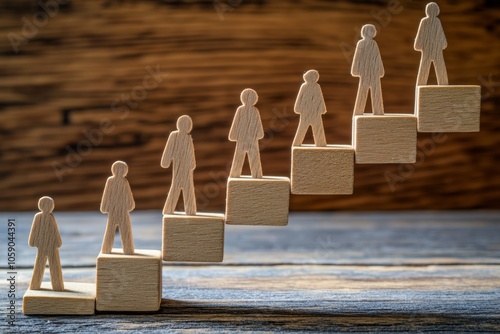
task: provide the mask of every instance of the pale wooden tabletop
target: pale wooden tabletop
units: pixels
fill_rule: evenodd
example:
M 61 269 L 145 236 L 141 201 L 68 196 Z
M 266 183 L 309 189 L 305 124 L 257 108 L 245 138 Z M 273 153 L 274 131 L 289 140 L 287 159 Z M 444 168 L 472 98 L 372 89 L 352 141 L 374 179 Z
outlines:
M 210 265 L 165 263 L 163 271 L 163 299 L 160 312 L 149 314 L 98 313 L 94 316 L 24 316 L 19 312 L 14 326 L 7 326 L 3 315 L 1 332 L 51 332 L 55 333 L 129 331 L 138 333 L 160 331 L 228 332 L 249 331 L 255 332 L 384 331 L 500 331 L 500 212 L 451 212 L 429 213 L 405 212 L 395 213 L 292 213 L 288 227 L 227 226 L 224 263 Z M 65 281 L 95 282 L 95 260 L 100 248 L 106 220 L 106 216 L 95 213 L 55 213 L 63 240 L 61 258 Z M 5 233 L 7 218 L 16 218 L 17 260 L 17 303 L 20 310 L 23 295 L 30 280 L 35 250 L 26 246 L 33 213 L 1 213 L 2 233 L 0 248 L 6 253 Z M 161 249 L 161 214 L 157 212 L 135 212 L 132 217 L 136 248 Z M 2 305 L 7 305 L 7 282 L 0 281 Z M 4 273 L 8 271 L 4 260 L 2 266 Z

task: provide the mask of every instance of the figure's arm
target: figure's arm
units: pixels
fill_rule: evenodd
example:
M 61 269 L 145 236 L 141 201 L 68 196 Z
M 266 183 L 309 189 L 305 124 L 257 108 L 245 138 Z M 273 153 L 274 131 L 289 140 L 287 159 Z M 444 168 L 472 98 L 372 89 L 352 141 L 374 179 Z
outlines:
M 231 126 L 228 138 L 231 141 L 237 141 L 237 134 L 239 131 L 240 124 L 240 120 L 241 116 L 240 117 L 241 110 L 243 107 L 244 106 L 240 106 L 236 111 L 233 121 L 232 126 Z
M 425 19 L 422 19 L 420 22 L 419 27 L 417 31 L 417 33 L 414 44 L 414 49 L 417 51 L 422 51 L 422 43 L 423 45 L 422 38 L 422 34 L 424 33 Z
M 101 201 L 100 209 L 101 213 L 108 213 L 109 191 L 109 187 L 110 179 L 113 177 L 109 177 L 106 182 L 104 189 L 103 194 Z
M 28 241 L 28 245 L 31 247 L 35 247 L 37 243 L 35 242 L 38 238 L 38 226 L 40 222 L 41 213 L 37 213 L 34 217 L 30 233 Z
M 302 112 L 303 108 L 302 106 L 304 93 L 306 83 L 303 83 L 300 88 L 296 99 L 294 107 L 294 111 L 296 114 L 300 114 Z
M 360 58 L 359 54 L 361 53 L 360 49 L 362 48 L 362 41 L 358 41 L 355 51 L 352 64 L 351 71 L 351 75 L 357 77 L 361 76 L 360 75 Z
M 318 83 L 317 86 L 318 90 L 317 92 L 319 95 L 321 106 L 321 114 L 325 114 L 327 111 L 325 102 L 321 87 Z
M 177 131 L 172 131 L 169 136 L 164 150 L 161 162 L 161 167 L 164 168 L 169 168 L 173 158 L 174 145 L 176 134 Z
M 375 46 L 377 58 L 377 60 L 378 74 L 380 78 L 384 77 L 385 73 L 384 67 L 379 49 L 377 44 L 375 41 Z
M 128 204 L 127 208 L 129 212 L 135 209 L 135 202 L 133 196 L 133 192 L 132 194 L 131 188 L 128 181 L 124 180 L 126 181 L 126 187 L 128 200 Z
M 258 128 L 257 135 L 257 139 L 262 139 L 264 136 L 264 132 L 261 119 L 260 114 L 258 109 L 254 107 L 254 111 L 256 114 L 257 125 L 256 125 Z
M 445 35 L 444 30 L 440 21 L 439 20 L 439 25 L 438 32 L 440 40 L 442 45 L 441 45 L 443 50 L 447 48 L 447 40 Z
M 193 140 L 190 134 L 189 137 L 189 153 L 191 156 L 191 170 L 194 170 L 196 167 L 195 151 L 194 148 Z
M 54 214 L 50 214 L 50 219 L 53 226 L 54 239 L 57 241 L 56 246 L 58 248 L 60 248 L 62 245 L 62 240 L 60 235 L 55 217 L 52 215 Z

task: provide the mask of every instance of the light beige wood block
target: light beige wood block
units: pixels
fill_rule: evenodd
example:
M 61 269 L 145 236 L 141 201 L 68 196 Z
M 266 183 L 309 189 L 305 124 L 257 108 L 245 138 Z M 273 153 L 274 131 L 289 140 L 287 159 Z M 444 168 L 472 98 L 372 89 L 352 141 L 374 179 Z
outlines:
M 249 176 L 244 176 L 237 178 L 228 178 L 226 202 L 226 223 L 237 225 L 256 225 L 283 226 L 288 224 L 288 219 L 290 192 L 290 179 L 285 177 L 265 177 L 257 179 Z
M 386 114 L 384 115 L 368 115 L 354 116 L 353 121 L 353 146 L 355 150 L 355 162 L 359 164 L 400 163 L 414 163 L 416 159 L 417 131 L 417 117 L 407 114 Z
M 95 283 L 64 282 L 64 291 L 56 291 L 52 290 L 51 284 L 47 282 L 43 282 L 39 290 L 33 290 L 29 289 L 24 293 L 22 310 L 24 314 L 29 315 L 91 315 L 95 313 L 96 287 Z
M 131 312 L 150 311 L 156 311 L 160 309 L 162 286 L 162 260 L 160 251 L 152 250 L 135 250 L 134 255 L 129 255 L 123 254 L 122 249 L 112 249 L 111 254 L 106 254 L 100 253 L 97 258 L 96 303 L 96 309 L 99 311 L 127 311 Z
M 206 262 L 222 262 L 224 254 L 224 214 L 198 213 L 194 216 L 188 215 L 181 213 L 163 215 L 163 236 L 162 253 L 164 261 Z
M 480 86 L 474 85 L 458 85 L 436 86 L 428 85 L 430 86 L 417 86 L 417 100 L 415 113 L 418 119 L 418 132 L 478 132 L 480 129 L 480 116 L 481 90 Z
M 354 167 L 354 148 L 349 145 L 330 145 L 323 147 L 318 147 L 311 145 L 304 145 L 292 147 L 291 181 L 291 194 L 314 195 L 318 195 L 353 194 Z

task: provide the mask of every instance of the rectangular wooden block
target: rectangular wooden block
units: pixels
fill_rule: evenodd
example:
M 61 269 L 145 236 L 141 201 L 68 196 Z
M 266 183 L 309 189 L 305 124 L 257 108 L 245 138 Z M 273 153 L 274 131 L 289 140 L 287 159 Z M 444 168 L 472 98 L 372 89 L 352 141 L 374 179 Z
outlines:
M 53 291 L 50 282 L 43 282 L 40 290 L 27 290 L 24 295 L 22 309 L 24 314 L 29 315 L 93 315 L 95 312 L 96 290 L 96 285 L 92 283 L 64 282 L 64 291 Z
M 164 261 L 206 262 L 222 262 L 224 254 L 224 214 L 198 213 L 194 216 L 190 216 L 183 213 L 172 214 L 164 215 L 163 220 L 163 237 L 162 252 Z
M 148 311 L 156 311 L 160 309 L 162 286 L 162 259 L 160 251 L 152 250 L 135 250 L 134 255 L 124 255 L 121 249 L 113 249 L 111 254 L 98 254 L 97 261 L 96 306 L 97 311 L 127 311 L 131 312 Z
M 364 115 L 354 116 L 353 123 L 353 146 L 355 149 L 355 162 L 359 164 L 400 163 L 414 163 L 416 159 L 417 131 L 417 119 L 414 115 L 406 114 L 386 114 L 384 115 Z
M 318 195 L 353 194 L 354 167 L 354 148 L 349 145 L 329 145 L 325 147 L 317 147 L 313 145 L 292 146 L 291 188 L 291 194 Z
M 247 176 L 243 176 L 238 178 L 228 178 L 226 202 L 226 223 L 237 225 L 255 225 L 284 226 L 288 224 L 288 219 L 290 192 L 290 179 L 285 177 L 265 177 L 258 179 Z
M 417 86 L 416 116 L 418 117 L 418 132 L 478 132 L 480 128 L 480 116 L 481 90 L 480 86 L 474 85 L 463 85 L 465 86 L 450 85 L 444 86 L 431 85 L 427 86 Z

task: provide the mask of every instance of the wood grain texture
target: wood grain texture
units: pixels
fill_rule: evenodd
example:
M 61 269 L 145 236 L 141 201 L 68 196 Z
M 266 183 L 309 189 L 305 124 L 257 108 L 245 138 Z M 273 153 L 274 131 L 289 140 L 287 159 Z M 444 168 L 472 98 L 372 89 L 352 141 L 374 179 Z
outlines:
M 134 249 L 133 236 L 130 217 L 130 213 L 135 207 L 135 203 L 129 183 L 126 177 L 128 171 L 128 167 L 126 163 L 122 161 L 116 161 L 111 168 L 113 175 L 107 179 L 103 193 L 101 203 L 101 213 L 109 214 L 101 250 L 102 254 L 110 254 L 112 249 L 116 232 L 119 231 L 122 243 L 122 247 L 124 254 L 130 255 L 134 254 Z
M 95 312 L 96 288 L 95 283 L 66 282 L 64 291 L 53 291 L 48 283 L 43 283 L 41 290 L 35 290 L 27 289 L 23 297 L 22 310 L 24 314 L 29 315 L 93 315 Z
M 162 246 L 163 261 L 200 262 L 222 262 L 224 257 L 224 231 L 225 219 L 224 214 L 199 213 L 195 216 L 183 215 L 178 213 L 170 215 L 164 215 L 162 233 L 163 237 Z
M 264 175 L 289 175 L 291 147 L 299 119 L 292 109 L 305 71 L 315 68 L 321 75 L 320 82 L 328 112 L 323 117 L 327 143 L 351 144 L 352 114 L 359 79 L 350 76 L 352 57 L 361 26 L 373 22 L 379 32 L 376 38 L 385 66 L 383 86 L 386 113 L 413 113 L 416 81 L 420 56 L 412 47 L 427 0 L 405 1 L 390 7 L 388 1 L 367 2 L 329 1 L 246 1 L 224 13 L 222 22 L 210 1 L 202 3 L 175 1 L 96 1 L 70 2 L 15 53 L 6 35 L 10 32 L 22 35 L 23 17 L 29 20 L 38 9 L 32 1 L 20 0 L 1 3 L 0 74 L 0 210 L 33 210 L 40 196 L 49 195 L 56 201 L 59 210 L 98 210 L 104 182 L 109 175 L 109 165 L 118 160 L 126 161 L 130 169 L 129 178 L 138 209 L 162 210 L 172 176 L 158 165 L 168 136 L 179 116 L 189 114 L 195 125 L 192 135 L 196 145 L 197 167 L 194 177 L 199 211 L 217 212 L 224 209 L 226 188 L 234 146 L 227 138 L 241 90 L 252 86 L 259 94 L 259 107 L 265 134 L 260 144 Z M 355 166 L 354 195 L 331 198 L 319 196 L 291 196 L 291 210 L 499 209 L 500 177 L 497 171 L 500 158 L 500 120 L 496 111 L 500 108 L 500 32 L 498 28 L 500 9 L 496 1 L 475 0 L 463 2 L 440 0 L 440 17 L 449 44 L 444 53 L 450 83 L 482 86 L 481 132 L 448 134 L 437 139 L 433 134 L 419 134 L 417 164 Z M 142 99 L 144 80 L 147 96 Z M 87 147 L 88 136 L 95 144 Z M 54 165 L 64 168 L 57 174 Z
M 418 132 L 477 132 L 480 130 L 481 86 L 471 85 L 467 86 L 447 85 L 445 86 L 421 86 L 417 87 L 417 93 L 416 114 L 418 121 Z
M 225 218 L 227 224 L 242 225 L 255 225 L 284 226 L 288 224 L 289 203 L 290 195 L 290 179 L 286 177 L 265 177 L 257 179 L 247 176 L 228 179 L 226 203 L 226 213 Z
M 407 163 L 412 163 L 416 162 L 417 148 L 417 119 L 414 115 L 396 114 L 384 114 L 386 115 L 360 116 L 354 116 L 353 123 L 353 146 L 355 150 L 355 163 L 360 164 Z
M 160 306 L 162 286 L 162 265 L 161 252 L 156 250 L 142 250 L 136 249 L 133 255 L 123 254 L 123 250 L 114 248 L 110 254 L 98 253 L 96 264 L 96 310 L 102 311 L 139 312 L 157 311 Z
M 353 193 L 354 173 L 354 147 L 346 145 L 330 145 L 323 147 L 317 147 L 313 145 L 292 147 L 291 186 L 291 193 L 305 195 L 317 195 L 321 194 L 326 195 L 348 195 Z

